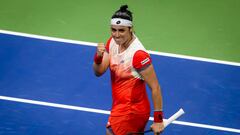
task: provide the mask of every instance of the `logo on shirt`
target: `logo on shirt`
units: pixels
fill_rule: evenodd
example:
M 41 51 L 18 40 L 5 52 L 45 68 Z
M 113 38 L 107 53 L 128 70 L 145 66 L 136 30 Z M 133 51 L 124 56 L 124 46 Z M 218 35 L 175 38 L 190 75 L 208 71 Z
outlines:
M 150 61 L 150 60 L 151 59 L 147 58 L 142 61 L 141 62 L 142 65 L 144 65 Z
M 121 64 L 124 63 L 124 60 L 121 60 L 120 62 Z

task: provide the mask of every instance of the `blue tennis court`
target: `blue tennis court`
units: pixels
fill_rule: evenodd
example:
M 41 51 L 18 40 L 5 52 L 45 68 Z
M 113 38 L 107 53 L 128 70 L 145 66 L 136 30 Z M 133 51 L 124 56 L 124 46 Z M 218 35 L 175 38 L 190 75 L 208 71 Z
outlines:
M 28 134 L 41 135 L 45 134 L 50 135 L 74 135 L 79 134 L 84 135 L 97 134 L 101 135 L 105 134 L 105 127 L 111 107 L 111 94 L 110 77 L 109 72 L 100 78 L 95 77 L 92 68 L 93 56 L 95 52 L 95 47 L 87 44 L 70 43 L 16 35 L 12 34 L 0 33 L 0 135 L 24 135 Z M 180 108 L 184 109 L 186 113 L 173 124 L 169 125 L 162 135 L 236 135 L 240 133 L 240 66 L 216 63 L 151 54 L 157 75 L 162 88 L 164 105 L 164 110 L 165 118 L 168 118 Z M 149 127 L 152 121 L 149 121 L 148 126 Z

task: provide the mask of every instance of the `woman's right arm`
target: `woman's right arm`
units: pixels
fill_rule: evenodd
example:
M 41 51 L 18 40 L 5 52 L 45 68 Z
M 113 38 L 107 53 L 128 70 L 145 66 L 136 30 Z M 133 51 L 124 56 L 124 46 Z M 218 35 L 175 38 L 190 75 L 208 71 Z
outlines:
M 106 51 L 105 47 L 103 43 L 98 43 L 97 47 L 97 51 L 95 55 L 94 60 L 93 66 L 94 72 L 96 76 L 100 76 L 105 73 L 109 66 L 109 55 Z

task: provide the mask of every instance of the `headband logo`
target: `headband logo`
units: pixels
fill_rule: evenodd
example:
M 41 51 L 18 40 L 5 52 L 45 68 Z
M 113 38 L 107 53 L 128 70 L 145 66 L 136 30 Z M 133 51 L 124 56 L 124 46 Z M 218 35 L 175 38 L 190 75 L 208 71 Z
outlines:
M 120 24 L 121 22 L 122 21 L 117 21 L 116 24 Z

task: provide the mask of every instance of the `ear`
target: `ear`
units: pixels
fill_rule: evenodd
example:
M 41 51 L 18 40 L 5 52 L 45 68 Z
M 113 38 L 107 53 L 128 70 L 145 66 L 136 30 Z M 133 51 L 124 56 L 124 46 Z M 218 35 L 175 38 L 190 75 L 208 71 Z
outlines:
M 130 28 L 130 32 L 132 33 L 133 32 L 133 28 L 131 26 Z

